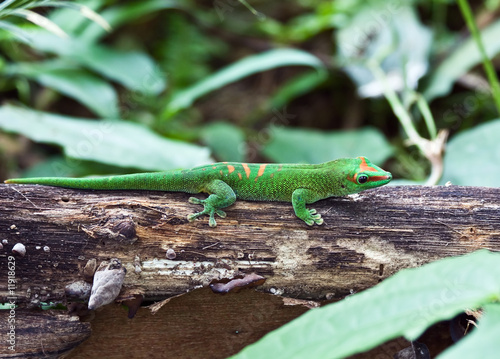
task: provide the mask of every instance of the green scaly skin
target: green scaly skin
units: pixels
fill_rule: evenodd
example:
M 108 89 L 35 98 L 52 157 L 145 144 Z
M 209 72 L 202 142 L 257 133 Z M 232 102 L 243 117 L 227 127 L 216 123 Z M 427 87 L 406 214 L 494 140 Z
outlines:
M 339 159 L 316 165 L 298 164 L 253 164 L 225 162 L 202 166 L 187 170 L 176 170 L 152 173 L 145 173 L 93 178 L 63 178 L 57 177 L 10 179 L 5 183 L 36 184 L 80 189 L 103 190 L 153 190 L 173 192 L 197 193 L 204 192 L 209 194 L 207 199 L 190 198 L 188 202 L 204 205 L 203 211 L 189 215 L 188 219 L 192 221 L 203 215 L 209 215 L 209 226 L 216 227 L 215 214 L 223 218 L 227 215 L 222 209 L 234 203 L 236 199 L 259 201 L 283 201 L 292 203 L 296 216 L 310 226 L 323 223 L 321 216 L 313 209 L 305 208 L 307 204 L 326 198 L 351 194 L 387 184 L 392 178 L 391 174 L 376 166 L 363 156 L 353 159 Z

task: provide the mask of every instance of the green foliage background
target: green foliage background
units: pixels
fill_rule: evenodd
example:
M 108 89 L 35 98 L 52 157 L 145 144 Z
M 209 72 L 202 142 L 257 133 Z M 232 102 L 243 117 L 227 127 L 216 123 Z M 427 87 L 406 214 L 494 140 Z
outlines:
M 3 99 L 0 110 L 0 177 L 39 175 L 77 176 L 187 167 L 216 160 L 259 162 L 270 161 L 318 163 L 338 157 L 366 155 L 407 182 L 422 183 L 432 170 L 421 146 L 408 146 L 407 137 L 414 142 L 409 128 L 402 126 L 398 104 L 385 99 L 393 90 L 415 133 L 431 142 L 439 129 L 450 130 L 449 144 L 443 158 L 445 171 L 440 183 L 451 181 L 455 184 L 497 186 L 498 166 L 488 166 L 489 176 L 479 175 L 500 153 L 500 145 L 495 140 L 498 112 L 480 63 L 484 60 L 473 37 L 463 35 L 467 28 L 457 5 L 447 1 L 285 1 L 277 3 L 255 1 L 250 4 L 232 0 L 218 0 L 211 2 L 181 1 L 6 1 L 0 5 L 0 89 Z M 487 15 L 498 7 L 498 0 L 472 6 L 477 19 L 484 19 L 480 29 L 486 54 L 493 58 L 500 50 L 497 39 L 500 34 L 500 21 Z M 99 129 L 98 122 L 118 122 L 109 133 Z M 20 141 L 16 134 L 25 136 L 36 143 Z M 50 21 L 33 21 L 33 13 Z

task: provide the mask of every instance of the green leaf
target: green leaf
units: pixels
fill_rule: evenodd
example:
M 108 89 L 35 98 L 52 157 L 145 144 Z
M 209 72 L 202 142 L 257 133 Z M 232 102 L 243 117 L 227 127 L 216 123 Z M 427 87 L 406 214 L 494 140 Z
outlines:
M 262 153 L 273 161 L 280 163 L 320 163 L 339 158 L 348 157 L 366 156 L 374 163 L 382 164 L 386 159 L 392 155 L 393 149 L 379 130 L 375 128 L 367 127 L 356 130 L 327 132 L 300 128 L 272 127 L 270 129 L 271 140 L 263 147 Z
M 151 57 L 143 52 L 131 51 L 120 51 L 99 45 L 88 44 L 76 38 L 61 39 L 46 31 L 40 30 L 34 30 L 29 33 L 32 42 L 32 46 L 37 49 L 44 52 L 56 54 L 63 58 L 76 62 L 97 72 L 108 78 L 113 80 L 121 84 L 130 90 L 139 92 L 148 95 L 157 95 L 165 89 L 166 85 L 166 81 L 165 76 Z
M 275 49 L 260 54 L 249 56 L 230 65 L 188 88 L 180 91 L 173 95 L 164 112 L 164 116 L 168 118 L 172 116 L 181 110 L 189 107 L 195 101 L 202 96 L 228 84 L 239 80 L 247 76 L 260 72 L 283 66 L 309 66 L 321 71 L 325 71 L 323 64 L 318 58 L 304 51 L 292 49 Z
M 60 61 L 49 61 L 42 63 L 19 63 L 9 66 L 6 70 L 7 73 L 25 76 L 37 82 L 62 94 L 77 100 L 102 117 L 107 118 L 118 118 L 119 116 L 117 95 L 113 87 L 106 81 L 83 70 L 70 66 Z
M 35 141 L 60 145 L 68 157 L 105 163 L 117 166 L 130 167 L 146 170 L 163 170 L 179 168 L 190 168 L 195 166 L 212 162 L 208 149 L 179 141 L 170 140 L 162 137 L 139 124 L 112 120 L 99 121 L 69 117 L 35 111 L 7 105 L 0 107 L 0 128 L 6 131 L 25 135 Z
M 500 166 L 497 164 L 500 157 L 500 143 L 498 134 L 500 133 L 500 119 L 498 119 L 474 127 L 474 128 L 461 132 L 452 137 L 447 145 L 446 152 L 444 159 L 444 170 L 441 182 L 443 184 L 449 181 L 456 185 L 485 186 L 496 187 L 500 187 Z
M 212 149 L 214 153 L 221 161 L 236 162 L 243 162 L 247 150 L 243 131 L 237 127 L 227 123 L 220 122 L 214 123 L 205 126 L 201 134 L 201 140 Z
M 437 97 L 442 96 L 450 92 L 455 81 L 468 72 L 472 68 L 483 61 L 481 55 L 473 38 L 471 36 L 453 51 L 453 53 L 446 57 L 429 77 L 429 82 L 424 92 L 424 96 L 429 101 Z M 491 59 L 500 52 L 500 41 L 497 40 L 500 38 L 500 19 L 493 23 L 481 31 L 481 36 L 487 54 Z
M 488 359 L 497 359 L 500 352 L 500 324 L 500 303 L 486 304 L 483 308 L 484 310 L 483 315 L 479 321 L 478 326 L 468 335 L 453 346 L 437 357 L 437 359 L 475 358 Z
M 500 297 L 500 254 L 481 249 L 474 253 L 459 257 L 443 259 L 419 268 L 403 270 L 376 286 L 361 293 L 350 296 L 342 301 L 312 310 L 267 335 L 256 343 L 247 347 L 231 358 L 235 359 L 256 358 L 288 358 L 343 358 L 372 348 L 388 340 L 401 336 L 414 340 L 429 326 L 436 322 L 451 318 L 467 308 L 477 308 Z M 498 337 L 494 337 L 493 341 L 498 341 Z
M 136 91 L 148 95 L 157 95 L 165 89 L 166 85 L 166 75 L 162 73 L 160 69 L 151 57 L 143 52 L 133 51 L 120 51 L 97 45 L 87 47 L 86 52 L 79 51 L 75 56 L 81 63 L 106 77 L 116 81 L 132 91 Z

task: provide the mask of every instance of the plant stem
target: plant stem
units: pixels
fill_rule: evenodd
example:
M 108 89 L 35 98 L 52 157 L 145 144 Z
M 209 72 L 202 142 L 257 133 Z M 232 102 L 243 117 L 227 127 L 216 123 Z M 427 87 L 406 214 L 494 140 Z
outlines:
M 420 95 L 418 95 L 417 100 L 417 105 L 425 121 L 431 140 L 434 140 L 437 136 L 437 131 L 436 127 L 435 122 L 428 104 L 424 97 Z
M 394 90 L 387 82 L 385 74 L 376 61 L 368 61 L 368 66 L 375 77 L 382 85 L 384 89 L 383 88 L 384 95 L 391 106 L 395 115 L 398 119 L 412 144 L 416 145 L 422 153 L 425 153 L 425 140 L 418 133 L 415 128 L 411 117 Z
M 472 11 L 469 4 L 467 0 L 458 0 L 458 4 L 467 25 L 477 45 L 483 59 L 483 66 L 485 70 L 488 80 L 492 89 L 492 93 L 495 103 L 498 112 L 500 113 L 500 85 L 494 67 L 485 50 L 480 34 L 480 32 L 475 21 Z

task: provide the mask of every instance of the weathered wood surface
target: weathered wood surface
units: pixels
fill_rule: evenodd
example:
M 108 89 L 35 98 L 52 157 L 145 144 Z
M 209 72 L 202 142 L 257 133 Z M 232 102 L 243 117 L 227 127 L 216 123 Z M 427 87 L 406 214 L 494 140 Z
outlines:
M 190 224 L 186 219 L 187 214 L 197 211 L 202 207 L 187 203 L 188 194 L 139 191 L 87 191 L 27 185 L 0 185 L 0 276 L 0 303 L 8 302 L 13 293 L 8 291 L 8 270 L 13 247 L 17 242 L 26 245 L 25 257 L 15 257 L 15 289 L 16 315 L 39 317 L 42 327 L 44 312 L 34 310 L 41 302 L 66 302 L 64 286 L 84 278 L 84 267 L 90 259 L 97 259 L 97 264 L 116 256 L 127 269 L 122 296 L 141 293 L 147 301 L 156 301 L 206 286 L 211 282 L 254 272 L 268 279 L 257 289 L 286 297 L 318 300 L 337 299 L 372 286 L 402 268 L 413 267 L 448 256 L 463 254 L 481 248 L 500 250 L 500 189 L 471 187 L 384 187 L 343 198 L 329 199 L 310 205 L 323 215 L 325 225 L 309 227 L 296 218 L 290 203 L 250 202 L 239 201 L 227 210 L 228 218 L 217 220 L 218 228 L 209 228 L 206 217 Z M 49 347 L 56 353 L 57 343 L 37 338 L 42 346 L 37 351 Z M 76 338 L 86 338 L 88 328 L 82 325 Z M 6 329 L 7 322 L 3 316 L 0 320 L 0 331 Z M 5 348 L 0 345 L 0 354 L 11 354 Z

